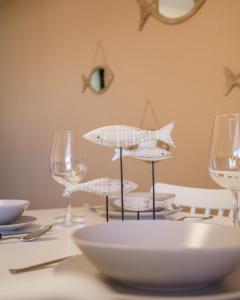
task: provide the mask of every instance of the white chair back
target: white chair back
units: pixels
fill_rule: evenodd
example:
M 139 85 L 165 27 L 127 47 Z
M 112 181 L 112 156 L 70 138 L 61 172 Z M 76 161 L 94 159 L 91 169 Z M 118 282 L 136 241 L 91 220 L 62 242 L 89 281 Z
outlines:
M 222 216 L 227 213 L 224 212 L 227 211 L 228 215 L 232 217 L 233 197 L 231 192 L 223 189 L 212 189 L 198 188 L 188 187 L 162 183 L 155 183 L 155 192 L 168 193 L 173 193 L 176 195 L 175 198 L 174 203 L 185 207 L 189 207 L 190 213 L 196 213 L 198 209 L 202 209 L 205 216 L 210 215 L 212 210 L 217 210 L 217 215 Z

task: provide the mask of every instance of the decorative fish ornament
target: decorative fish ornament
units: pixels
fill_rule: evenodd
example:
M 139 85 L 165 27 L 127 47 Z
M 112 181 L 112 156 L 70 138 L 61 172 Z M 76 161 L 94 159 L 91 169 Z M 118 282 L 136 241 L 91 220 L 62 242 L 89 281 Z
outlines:
M 114 78 L 114 76 L 112 70 L 106 65 L 101 65 L 103 66 L 98 66 L 93 69 L 90 74 L 88 78 L 84 75 L 82 75 L 83 87 L 82 92 L 84 93 L 88 86 L 94 93 L 100 94 L 104 92 L 108 89 L 112 82 Z
M 226 83 L 224 95 L 227 96 L 231 91 L 234 87 L 238 87 L 240 90 L 240 74 L 235 75 L 228 67 L 224 68 L 224 72 L 226 80 Z
M 69 183 L 66 187 L 63 195 L 65 196 L 69 196 L 70 194 L 74 192 L 81 191 L 92 193 L 103 196 L 112 196 L 119 195 L 121 192 L 121 181 L 117 179 L 103 178 L 99 178 L 90 181 L 77 184 L 73 184 Z M 123 189 L 124 193 L 127 193 L 136 189 L 138 186 L 137 184 L 128 180 L 124 180 L 123 183 Z
M 127 211 L 142 211 L 146 212 L 154 210 L 153 209 L 153 202 L 151 197 L 148 197 L 152 195 L 146 196 L 136 196 L 130 194 L 132 193 L 129 193 L 124 199 L 124 210 Z M 165 193 L 167 194 L 156 194 L 157 200 L 156 198 L 155 205 L 155 210 L 158 211 L 168 208 L 167 209 L 175 210 L 172 206 L 175 194 L 169 194 Z M 117 198 L 112 201 L 111 204 L 116 210 L 120 211 L 122 206 L 121 199 Z M 164 198 L 163 200 L 160 198 Z
M 136 145 L 140 143 L 152 140 L 160 140 L 164 142 L 169 145 L 174 146 L 174 143 L 171 137 L 171 133 L 174 126 L 174 121 L 161 129 L 154 131 L 146 130 L 138 128 L 125 125 L 115 125 L 103 127 L 93 130 L 87 133 L 83 137 L 90 141 L 104 146 L 117 147 L 121 147 L 125 148 L 131 146 Z
M 130 150 L 124 149 L 122 151 L 122 155 L 123 157 L 126 156 L 132 157 L 146 161 L 159 161 L 165 159 L 171 158 L 172 156 L 171 152 L 168 151 L 164 149 L 155 147 L 156 148 L 139 148 Z M 115 154 L 112 159 L 112 161 L 114 161 L 120 158 L 120 149 L 118 148 L 115 149 Z
M 174 17 L 174 18 L 164 14 L 161 10 L 161 7 L 165 8 L 164 2 L 162 6 L 161 3 L 164 1 L 158 0 L 137 0 L 138 3 L 140 8 L 141 13 L 141 17 L 139 26 L 139 30 L 142 30 L 146 22 L 150 16 L 151 16 L 158 20 L 168 24 L 177 24 L 182 22 L 186 20 L 196 13 L 202 5 L 206 0 L 193 0 L 190 2 L 192 2 L 190 7 L 186 6 L 186 0 L 185 3 L 186 8 L 185 6 L 186 11 L 181 15 L 177 17 Z M 176 2 L 180 2 L 180 8 L 181 6 L 181 1 L 176 1 L 175 5 L 177 9 L 179 4 L 179 3 Z M 174 1 L 170 1 L 170 8 L 172 2 L 174 3 Z M 178 10 L 181 11 L 181 9 Z

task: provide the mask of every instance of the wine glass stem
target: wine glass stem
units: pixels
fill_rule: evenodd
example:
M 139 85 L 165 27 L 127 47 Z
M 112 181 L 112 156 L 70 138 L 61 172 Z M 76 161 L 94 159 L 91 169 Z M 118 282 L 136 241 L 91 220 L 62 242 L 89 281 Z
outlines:
M 68 202 L 66 217 L 65 222 L 66 224 L 71 223 L 72 213 L 71 199 L 70 197 L 66 197 Z
M 239 191 L 232 191 L 233 196 L 234 196 L 233 213 L 233 223 L 235 228 L 239 228 L 240 227 L 239 214 Z

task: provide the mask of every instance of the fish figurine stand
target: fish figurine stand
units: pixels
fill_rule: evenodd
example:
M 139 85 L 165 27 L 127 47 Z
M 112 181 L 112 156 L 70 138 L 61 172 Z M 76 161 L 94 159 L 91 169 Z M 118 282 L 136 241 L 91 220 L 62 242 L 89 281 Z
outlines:
M 152 197 L 153 213 L 153 220 L 157 219 L 156 218 L 155 203 L 155 165 L 153 160 L 152 163 Z
M 121 216 L 123 222 L 124 219 L 124 204 L 123 189 L 123 166 L 122 151 L 122 147 L 120 147 L 120 172 L 121 188 Z
M 174 143 L 171 137 L 171 134 L 174 127 L 174 122 L 173 122 L 160 129 L 152 131 L 125 125 L 115 125 L 107 126 L 92 130 L 83 136 L 86 139 L 92 142 L 103 146 L 114 147 L 116 152 L 114 160 L 119 156 L 120 162 L 120 183 L 121 205 L 121 215 L 122 221 L 125 219 L 124 214 L 124 191 L 123 166 L 123 156 L 131 156 L 146 161 L 150 161 L 152 164 L 152 189 L 153 219 L 156 219 L 155 202 L 155 161 L 157 161 L 171 157 L 171 153 L 163 149 L 159 149 L 155 146 L 149 147 L 140 147 L 140 151 L 128 150 L 129 147 L 139 145 L 153 141 L 154 142 L 160 141 L 170 146 L 174 146 Z M 108 197 L 110 193 L 105 194 L 106 200 L 106 219 L 109 220 L 108 205 Z M 137 214 L 139 220 L 139 210 Z

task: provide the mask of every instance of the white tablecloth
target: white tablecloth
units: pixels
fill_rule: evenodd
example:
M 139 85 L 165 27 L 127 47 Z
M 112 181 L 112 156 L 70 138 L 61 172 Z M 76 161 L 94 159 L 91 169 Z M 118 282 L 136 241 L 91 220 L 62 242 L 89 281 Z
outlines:
M 240 299 L 240 271 L 237 271 L 224 281 L 224 284 L 209 288 L 202 291 L 196 291 L 184 294 L 180 293 L 175 293 L 168 294 L 160 292 L 154 293 L 135 290 L 107 280 L 102 278 L 95 269 L 80 252 L 71 239 L 72 229 L 55 229 L 34 242 L 23 242 L 12 240 L 0 242 L 0 259 L 1 263 L 0 272 L 0 300 L 28 300 L 42 299 L 50 300 L 100 299 L 145 299 L 196 299 Z M 47 210 L 38 210 L 26 211 L 24 214 L 37 217 L 36 223 L 43 225 L 50 224 L 55 222 L 54 217 L 65 213 L 65 209 L 51 209 Z M 7 269 L 27 266 L 54 259 L 67 256 L 72 257 L 54 266 L 34 271 L 18 274 L 11 274 Z M 83 215 L 87 225 L 88 224 L 106 221 L 94 213 L 82 208 L 74 208 L 74 214 Z M 208 221 L 210 222 L 225 223 L 229 225 L 231 222 L 220 219 Z

